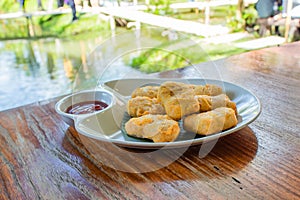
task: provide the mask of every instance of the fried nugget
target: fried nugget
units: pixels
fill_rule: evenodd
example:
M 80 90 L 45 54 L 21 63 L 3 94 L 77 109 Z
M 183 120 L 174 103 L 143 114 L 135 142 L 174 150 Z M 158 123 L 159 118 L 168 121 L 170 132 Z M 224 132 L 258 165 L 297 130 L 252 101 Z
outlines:
M 151 98 L 157 98 L 157 97 L 159 86 L 146 86 L 144 87 L 137 88 L 132 92 L 131 97 L 133 98 L 139 96 L 145 96 Z
M 229 98 L 226 94 L 221 94 L 219 95 L 215 96 L 201 95 L 194 96 L 198 101 L 200 105 L 200 112 L 203 112 L 210 111 L 216 108 L 221 107 L 225 107 L 232 108 L 235 112 L 237 115 L 237 111 L 236 104 L 232 101 Z
M 163 103 L 167 115 L 173 119 L 176 120 L 180 120 L 183 116 L 198 112 L 199 112 L 200 106 L 199 102 L 192 96 L 189 96 L 185 97 L 172 97 L 167 100 L 165 100 L 164 105 Z
M 127 104 L 127 108 L 128 114 L 132 117 L 139 117 L 148 114 L 165 114 L 165 110 L 163 106 L 159 103 L 158 102 L 156 98 L 151 98 L 144 96 L 137 96 L 137 97 L 130 99 Z
M 177 98 L 181 97 L 194 96 L 194 90 L 195 86 L 190 84 L 183 83 L 179 82 L 167 81 L 162 84 L 161 85 L 158 90 L 157 98 L 160 103 L 161 101 L 163 105 L 164 103 L 164 102 L 168 100 L 172 97 L 177 97 Z
M 233 109 L 225 107 L 220 107 L 210 111 L 198 114 L 195 114 L 187 116 L 183 121 L 183 127 L 185 130 L 193 132 L 202 135 L 208 135 L 222 131 L 228 129 L 237 125 L 238 121 L 236 117 L 235 112 Z
M 131 118 L 125 125 L 125 129 L 128 135 L 140 138 L 145 138 L 153 140 L 155 142 L 169 142 L 173 141 L 178 137 L 180 130 L 180 128 L 177 122 L 171 119 L 166 115 L 154 115 L 148 114 L 150 115 L 146 115 L 136 118 Z
M 167 115 L 171 117 L 172 119 L 176 120 L 180 120 L 183 116 L 194 113 L 199 111 L 199 104 L 195 98 L 194 97 L 194 90 L 195 86 L 191 84 L 189 84 L 178 82 L 177 82 L 168 81 L 163 83 L 160 87 L 158 91 L 158 101 L 163 105 Z
M 216 85 L 210 84 L 205 84 L 207 85 L 202 86 L 204 85 L 195 85 L 194 91 L 195 95 L 204 95 L 215 96 L 223 93 L 222 88 Z

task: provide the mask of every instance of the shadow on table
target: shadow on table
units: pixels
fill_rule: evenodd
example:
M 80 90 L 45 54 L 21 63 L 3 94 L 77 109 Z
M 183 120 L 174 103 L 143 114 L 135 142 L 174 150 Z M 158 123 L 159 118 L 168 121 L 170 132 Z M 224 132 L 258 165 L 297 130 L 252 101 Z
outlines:
M 248 127 L 232 134 L 219 139 L 212 150 L 205 157 L 201 157 L 199 153 L 202 145 L 200 145 L 184 148 L 157 150 L 141 150 L 121 148 L 111 143 L 97 141 L 80 135 L 71 127 L 67 130 L 64 142 L 71 142 L 73 146 L 80 152 L 78 156 L 82 157 L 82 167 L 94 174 L 100 173 L 104 169 L 112 172 L 108 173 L 119 174 L 128 178 L 130 182 L 139 182 L 145 179 L 136 178 L 140 173 L 147 177 L 152 177 L 151 180 L 155 182 L 194 179 L 200 179 L 215 178 L 226 175 L 234 174 L 243 169 L 256 155 L 258 145 L 256 136 L 252 130 Z

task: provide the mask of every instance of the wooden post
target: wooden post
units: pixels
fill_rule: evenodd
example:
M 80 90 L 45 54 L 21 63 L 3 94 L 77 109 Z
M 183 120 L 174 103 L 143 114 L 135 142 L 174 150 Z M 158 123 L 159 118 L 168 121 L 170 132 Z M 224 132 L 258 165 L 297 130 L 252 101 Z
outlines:
M 109 15 L 110 25 L 111 30 L 113 37 L 115 34 L 116 24 L 115 19 L 113 15 Z
M 205 11 L 205 24 L 209 24 L 210 22 L 210 0 L 208 0 L 207 2 L 206 0 Z
M 110 22 L 110 26 L 111 30 L 113 30 L 114 31 L 116 27 L 115 20 L 113 15 L 111 15 L 109 16 Z
M 285 26 L 285 42 L 288 42 L 289 40 L 289 34 L 291 19 L 291 11 L 293 2 L 292 0 L 288 0 L 287 7 L 287 14 Z
M 32 18 L 32 16 L 28 14 L 24 17 L 26 17 L 27 25 L 27 31 L 28 37 L 35 37 L 35 33 L 34 26 Z
M 237 8 L 236 15 L 237 19 L 240 19 L 238 20 L 242 19 L 242 16 L 244 8 L 244 1 L 242 0 L 238 0 Z
M 48 9 L 46 10 L 52 10 L 53 8 L 53 0 L 49 0 L 48 5 Z

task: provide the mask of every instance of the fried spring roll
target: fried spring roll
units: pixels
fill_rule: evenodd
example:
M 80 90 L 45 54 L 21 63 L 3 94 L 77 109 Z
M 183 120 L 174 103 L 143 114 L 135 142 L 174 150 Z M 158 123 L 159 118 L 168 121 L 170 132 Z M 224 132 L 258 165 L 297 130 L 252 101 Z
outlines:
M 164 102 L 164 107 L 167 115 L 171 117 L 172 119 L 176 120 L 180 120 L 183 116 L 199 112 L 200 106 L 196 98 L 193 97 L 179 98 L 174 97 L 169 99 Z
M 157 98 L 157 97 L 159 86 L 146 86 L 144 87 L 137 88 L 132 92 L 131 97 L 133 98 L 139 96 L 145 96 L 151 98 Z
M 185 130 L 193 132 L 202 135 L 207 135 L 223 131 L 224 130 L 228 129 L 237 125 L 238 121 L 236 117 L 235 112 L 233 109 L 225 107 L 221 107 L 215 109 L 211 111 L 205 112 L 203 113 L 190 115 L 185 118 L 184 117 L 183 127 Z
M 133 117 L 139 117 L 148 114 L 165 114 L 165 112 L 164 107 L 160 104 L 158 103 L 156 98 L 150 98 L 145 96 L 141 97 L 142 96 L 137 96 L 137 97 L 130 99 L 127 104 L 127 110 L 129 115 Z
M 222 94 L 215 96 L 201 95 L 197 95 L 196 98 L 198 101 L 200 105 L 200 112 L 203 112 L 210 111 L 217 108 L 221 107 L 225 107 L 232 108 L 235 112 L 237 115 L 237 111 L 236 104 L 232 101 L 230 100 L 228 96 L 224 94 Z
M 136 118 L 131 118 L 125 125 L 125 129 L 128 135 L 129 135 L 140 138 L 145 138 L 153 140 L 155 142 L 169 142 L 173 141 L 178 137 L 180 130 L 180 128 L 178 124 L 179 123 L 174 120 L 173 120 L 166 115 L 146 115 Z
M 195 85 L 195 90 L 194 88 L 195 95 L 204 95 L 215 96 L 221 94 L 222 94 L 222 88 L 216 85 L 208 84 L 204 85 L 205 86 L 201 85 Z
M 165 104 L 163 103 L 171 98 L 175 97 L 177 98 L 190 96 L 194 96 L 194 90 L 195 86 L 190 84 L 180 83 L 182 82 L 178 82 L 166 81 L 168 82 L 164 82 L 159 88 L 157 97 L 159 102 L 162 102 L 162 104 Z
M 163 83 L 160 87 L 158 91 L 158 101 L 161 102 L 165 109 L 168 116 L 175 120 L 180 120 L 183 116 L 194 113 L 199 111 L 199 104 L 195 98 L 194 91 L 195 85 L 178 82 L 177 82 L 168 81 Z

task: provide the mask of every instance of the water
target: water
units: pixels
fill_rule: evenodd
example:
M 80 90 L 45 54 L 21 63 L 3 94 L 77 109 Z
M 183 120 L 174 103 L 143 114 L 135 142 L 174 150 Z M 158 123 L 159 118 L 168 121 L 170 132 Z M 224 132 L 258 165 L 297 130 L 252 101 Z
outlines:
M 25 40 L 18 40 L 14 41 L 4 41 L 0 42 L 0 110 L 4 110 L 33 102 L 57 96 L 70 92 L 70 85 L 71 81 L 67 75 L 64 68 L 63 61 L 66 56 L 67 58 L 69 54 L 63 55 L 58 52 L 54 53 L 49 50 L 55 47 L 55 40 L 46 41 L 46 40 L 35 41 Z M 80 60 L 73 56 L 69 61 L 79 64 Z
M 151 77 L 151 74 L 146 74 L 129 66 L 130 61 L 139 55 L 143 55 L 143 52 L 152 52 L 151 54 L 144 54 L 148 60 L 148 63 L 142 63 L 147 68 L 156 67 L 164 69 L 165 66 L 177 67 L 180 65 L 191 64 L 194 58 L 200 60 L 206 57 L 201 48 L 192 40 L 184 35 L 180 35 L 176 38 L 166 35 L 163 29 L 153 29 L 133 30 L 121 32 L 115 35 L 99 34 L 93 38 L 81 40 L 61 39 L 53 38 L 34 40 L 18 40 L 0 41 L 0 111 L 43 100 L 59 96 L 80 90 L 95 88 L 101 83 L 109 80 L 125 78 L 142 78 Z M 150 49 L 155 48 L 160 50 L 155 52 Z M 183 63 L 182 58 L 187 58 Z M 178 56 L 178 60 L 173 55 Z
M 51 39 L 29 40 L 18 40 L 0 41 L 0 110 L 4 110 L 62 95 L 70 93 L 75 89 L 74 84 L 80 82 L 80 89 L 88 88 L 91 85 L 96 85 L 99 80 L 95 75 L 95 69 L 89 69 L 92 68 L 88 65 L 90 53 L 105 40 L 99 36 L 93 39 L 75 41 L 50 38 Z M 124 65 L 123 60 L 116 60 L 114 64 L 119 65 L 119 71 L 131 71 L 130 67 Z M 110 79 L 117 78 L 119 73 L 115 70 L 109 72 L 111 76 L 107 75 L 106 79 Z M 82 73 L 78 77 L 78 71 Z

